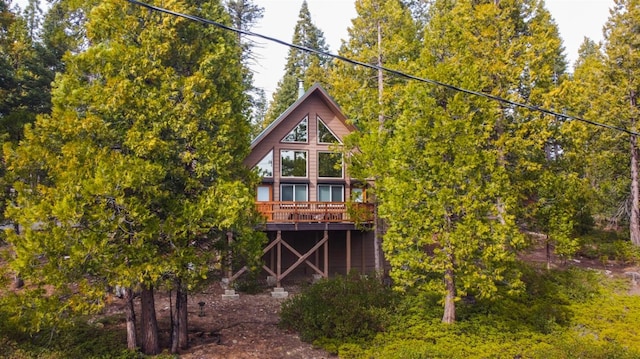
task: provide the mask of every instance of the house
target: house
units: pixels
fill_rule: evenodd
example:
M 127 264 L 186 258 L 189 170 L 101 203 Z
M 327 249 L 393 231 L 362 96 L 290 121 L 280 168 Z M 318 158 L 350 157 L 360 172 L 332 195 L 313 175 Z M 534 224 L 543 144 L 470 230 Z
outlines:
M 366 186 L 350 178 L 340 150 L 346 135 L 357 129 L 348 123 L 340 108 L 321 86 L 316 84 L 305 92 L 252 142 L 250 155 L 244 161 L 246 166 L 257 169 L 263 178 L 257 189 L 257 209 L 264 215 L 265 223 L 263 229 L 270 240 L 264 250 L 264 271 L 275 281 L 276 287 L 281 287 L 283 280 L 296 277 L 327 277 L 337 274 L 345 274 L 353 270 L 365 273 L 374 272 L 374 234 L 371 229 L 373 220 L 373 205 L 366 202 Z M 241 271 L 232 276 L 231 281 L 240 275 Z

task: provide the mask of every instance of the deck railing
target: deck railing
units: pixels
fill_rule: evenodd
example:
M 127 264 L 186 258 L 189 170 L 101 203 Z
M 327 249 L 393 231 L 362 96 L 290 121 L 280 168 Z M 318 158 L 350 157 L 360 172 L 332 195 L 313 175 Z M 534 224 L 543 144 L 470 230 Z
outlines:
M 338 202 L 302 202 L 267 201 L 263 202 L 256 202 L 257 210 L 264 215 L 268 223 L 358 223 L 371 222 L 373 219 L 373 205 L 368 203 Z

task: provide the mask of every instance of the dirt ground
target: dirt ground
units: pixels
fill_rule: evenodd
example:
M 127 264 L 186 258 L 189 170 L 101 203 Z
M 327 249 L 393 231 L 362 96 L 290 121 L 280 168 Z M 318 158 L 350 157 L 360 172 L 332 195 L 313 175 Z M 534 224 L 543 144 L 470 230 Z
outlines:
M 191 359 L 214 359 L 218 358 L 231 359 L 257 358 L 264 359 L 323 359 L 333 357 L 328 353 L 314 347 L 310 344 L 302 342 L 296 334 L 278 328 L 279 315 L 282 299 L 272 297 L 270 289 L 258 294 L 247 294 L 239 293 L 239 299 L 223 299 L 224 290 L 219 283 L 214 283 L 201 293 L 191 294 L 188 299 L 189 348 L 180 353 L 180 358 Z M 162 348 L 169 348 L 170 309 L 168 293 L 156 293 L 155 300 Z M 297 290 L 297 286 L 284 288 L 293 296 Z M 110 314 L 117 314 L 121 310 L 117 307 L 111 309 Z M 204 303 L 202 313 L 200 309 L 200 302 Z
M 239 293 L 239 299 L 231 300 L 221 298 L 224 291 L 219 284 L 214 284 L 202 293 L 190 295 L 189 304 L 190 348 L 181 353 L 180 358 L 194 359 L 217 358 L 233 359 L 256 358 L 285 358 L 318 359 L 335 357 L 326 352 L 301 341 L 297 335 L 278 328 L 279 312 L 283 299 L 272 298 L 269 289 L 262 293 L 253 295 Z M 551 264 L 553 268 L 575 266 L 598 270 L 610 276 L 625 277 L 631 280 L 627 273 L 640 271 L 639 267 L 613 262 L 603 263 L 597 260 L 579 258 L 563 261 L 552 255 Z M 169 302 L 166 294 L 157 294 L 156 299 L 156 306 L 163 333 L 168 333 Z M 546 266 L 546 252 L 541 245 L 521 255 L 521 259 L 542 267 Z M 285 287 L 290 296 L 297 294 L 298 286 Z M 631 286 L 631 293 L 640 295 L 640 286 Z M 199 302 L 204 302 L 204 316 L 200 316 Z M 168 337 L 164 337 L 165 347 L 168 346 Z

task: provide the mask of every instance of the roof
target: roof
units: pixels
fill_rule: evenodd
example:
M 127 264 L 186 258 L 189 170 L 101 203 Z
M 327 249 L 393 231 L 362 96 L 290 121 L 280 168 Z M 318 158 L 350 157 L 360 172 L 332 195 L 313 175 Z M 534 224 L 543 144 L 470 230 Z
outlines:
M 316 83 L 301 96 L 290 106 L 275 120 L 266 127 L 251 143 L 251 149 L 252 149 L 265 138 L 282 122 L 286 119 L 291 112 L 292 112 L 306 100 L 313 95 L 319 96 L 323 101 L 334 113 L 339 114 L 346 126 L 353 131 L 356 129 L 353 125 L 347 123 L 346 118 L 339 106 L 320 84 Z

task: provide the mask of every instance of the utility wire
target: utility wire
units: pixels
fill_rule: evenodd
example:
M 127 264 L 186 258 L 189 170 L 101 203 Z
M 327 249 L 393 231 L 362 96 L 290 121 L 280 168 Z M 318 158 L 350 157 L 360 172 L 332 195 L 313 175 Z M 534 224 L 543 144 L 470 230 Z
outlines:
M 353 64 L 371 69 L 384 71 L 405 78 L 446 88 L 455 91 L 486 98 L 499 102 L 518 107 L 524 108 L 532 111 L 536 111 L 566 120 L 573 120 L 583 122 L 590 125 L 626 133 L 638 137 L 640 133 L 621 127 L 615 126 L 561 113 L 537 106 L 514 101 L 501 97 L 477 91 L 466 89 L 432 79 L 418 77 L 404 72 L 380 66 L 370 64 L 327 52 L 307 47 L 286 42 L 272 37 L 249 31 L 234 28 L 212 20 L 173 11 L 136 0 L 127 0 L 129 3 L 167 14 L 218 27 L 230 31 L 248 36 L 255 37 L 280 44 L 288 47 L 329 57 Z

